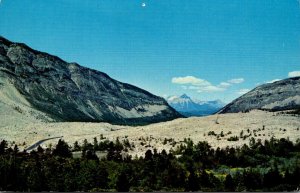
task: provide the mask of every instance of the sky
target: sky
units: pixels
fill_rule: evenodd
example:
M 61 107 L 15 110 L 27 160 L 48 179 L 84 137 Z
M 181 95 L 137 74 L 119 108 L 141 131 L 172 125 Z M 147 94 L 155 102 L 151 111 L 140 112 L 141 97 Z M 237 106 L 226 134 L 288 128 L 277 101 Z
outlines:
M 61 0 L 0 0 L 0 35 L 12 41 L 23 42 L 35 49 L 55 55 L 68 62 L 76 62 L 84 66 L 104 72 L 115 79 L 138 86 L 160 96 L 180 95 L 184 93 L 199 100 L 212 100 L 219 99 L 225 102 L 229 102 L 258 85 L 277 80 L 300 75 L 300 0 L 294 0 L 191 0 L 185 1 L 177 0 Z

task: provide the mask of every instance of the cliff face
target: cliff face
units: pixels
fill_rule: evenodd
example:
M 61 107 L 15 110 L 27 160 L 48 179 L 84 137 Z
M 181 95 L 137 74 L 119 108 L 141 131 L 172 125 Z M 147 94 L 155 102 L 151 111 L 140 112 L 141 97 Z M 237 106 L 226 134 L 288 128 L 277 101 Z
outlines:
M 272 83 L 266 84 L 259 86 L 230 103 L 218 112 L 221 113 L 232 113 L 250 111 L 248 110 L 257 109 L 269 110 L 274 111 L 285 110 L 300 109 L 300 77 L 293 77 L 295 78 L 290 78 L 282 80 Z
M 132 85 L 122 83 L 111 78 L 106 74 L 98 71 L 83 67 L 75 63 L 68 63 L 55 56 L 45 53 L 33 50 L 24 44 L 14 43 L 0 37 L 0 77 L 2 83 L 7 82 L 11 83 L 33 108 L 47 114 L 50 117 L 58 121 L 78 121 L 101 122 L 107 122 L 115 124 L 127 124 L 129 125 L 150 123 L 171 120 L 182 116 L 167 104 L 164 99 Z

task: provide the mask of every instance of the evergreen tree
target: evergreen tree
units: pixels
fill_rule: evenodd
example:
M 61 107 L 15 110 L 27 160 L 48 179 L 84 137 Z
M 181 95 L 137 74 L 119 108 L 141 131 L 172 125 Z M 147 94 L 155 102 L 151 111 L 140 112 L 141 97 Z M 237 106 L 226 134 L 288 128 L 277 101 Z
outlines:
M 147 150 L 145 154 L 145 159 L 146 161 L 150 161 L 153 160 L 153 155 L 151 150 Z
M 116 190 L 119 192 L 128 192 L 130 188 L 130 184 L 127 176 L 125 172 L 121 172 L 118 176 L 116 183 Z
M 85 158 L 89 160 L 92 160 L 99 161 L 99 159 L 95 153 L 94 151 L 88 150 L 87 151 L 85 155 Z
M 270 188 L 278 185 L 282 182 L 282 178 L 276 166 L 275 169 L 272 169 L 265 174 L 263 180 L 264 187 Z
M 79 145 L 78 141 L 75 141 L 73 147 L 73 151 L 80 151 L 81 149 L 80 145 Z
M 72 155 L 70 148 L 67 143 L 63 140 L 60 139 L 58 142 L 58 143 L 53 151 L 53 155 L 63 157 L 71 157 Z
M 224 186 L 226 191 L 231 191 L 232 193 L 235 189 L 235 184 L 231 175 L 229 173 L 227 176 L 226 174 L 225 183 L 224 181 Z
M 7 142 L 4 140 L 2 140 L 0 144 L 0 155 L 3 155 L 4 154 L 7 147 Z
M 37 149 L 37 151 L 38 153 L 43 154 L 44 153 L 44 149 L 39 145 Z
M 93 144 L 93 150 L 96 151 L 97 151 L 99 147 L 97 138 L 95 136 L 94 138 L 93 141 L 94 139 Z
M 191 170 L 187 180 L 185 188 L 185 191 L 198 191 L 200 188 L 199 180 L 196 174 L 192 171 Z

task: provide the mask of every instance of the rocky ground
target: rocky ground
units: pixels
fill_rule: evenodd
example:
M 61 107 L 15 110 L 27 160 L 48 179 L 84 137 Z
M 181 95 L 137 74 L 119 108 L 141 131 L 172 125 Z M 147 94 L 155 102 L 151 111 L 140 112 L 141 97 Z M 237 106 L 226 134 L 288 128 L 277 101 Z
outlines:
M 159 150 L 165 149 L 167 150 L 174 149 L 186 138 L 191 138 L 194 142 L 203 141 L 208 141 L 211 146 L 215 147 L 240 146 L 246 143 L 248 144 L 251 137 L 264 140 L 272 137 L 279 138 L 288 138 L 293 141 L 295 141 L 300 138 L 300 119 L 299 115 L 292 115 L 254 110 L 247 113 L 233 113 L 207 116 L 203 117 L 182 118 L 171 121 L 147 125 L 148 126 L 125 126 L 113 125 L 106 123 L 61 122 L 49 122 L 44 119 L 36 120 L 34 116 L 26 116 L 27 118 L 22 120 L 18 120 L 17 114 L 29 113 L 25 111 L 20 112 L 16 109 L 16 113 L 2 120 L 0 127 L 0 139 L 4 139 L 10 142 L 15 142 L 22 149 L 28 147 L 38 141 L 47 138 L 63 136 L 63 139 L 71 145 L 76 141 L 82 143 L 85 138 L 92 143 L 95 136 L 100 142 L 100 135 L 109 140 L 115 140 L 118 136 L 121 141 L 126 138 L 135 145 L 135 148 L 128 152 L 133 155 L 143 155 L 146 150 L 155 148 Z M 44 142 L 42 146 L 46 147 L 57 142 L 58 138 Z M 5 108 L 1 107 L 0 114 L 3 117 L 5 113 Z M 237 136 L 238 141 L 228 141 L 228 139 Z

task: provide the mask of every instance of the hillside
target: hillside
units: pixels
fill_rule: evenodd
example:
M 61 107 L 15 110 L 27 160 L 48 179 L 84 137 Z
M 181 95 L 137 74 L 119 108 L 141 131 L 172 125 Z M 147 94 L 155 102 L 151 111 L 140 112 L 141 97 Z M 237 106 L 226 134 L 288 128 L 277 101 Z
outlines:
M 295 110 L 300 108 L 300 77 L 294 77 L 290 78 L 274 82 L 275 83 L 270 83 L 259 86 L 247 93 L 236 99 L 227 105 L 218 112 L 220 113 L 229 113 L 246 112 L 253 109 L 258 109 L 271 111 L 290 110 Z
M 70 121 L 93 122 L 107 122 L 115 124 L 126 124 L 130 125 L 150 123 L 171 120 L 182 116 L 171 108 L 165 100 L 133 85 L 122 83 L 111 78 L 106 74 L 95 70 L 83 67 L 75 63 L 68 63 L 57 57 L 41 52 L 32 49 L 24 44 L 11 42 L 0 36 L 0 104 L 9 110 L 13 111 L 17 109 L 17 115 L 22 117 L 22 112 L 25 112 L 24 117 L 36 114 L 44 120 L 52 119 L 54 121 Z
M 26 148 L 34 143 L 44 139 L 63 136 L 63 139 L 72 145 L 76 140 L 81 144 L 85 138 L 92 143 L 94 136 L 98 138 L 102 135 L 107 139 L 112 140 L 121 139 L 119 140 L 127 139 L 135 145 L 135 148 L 129 153 L 133 155 L 144 155 L 146 150 L 155 148 L 159 150 L 174 148 L 170 139 L 174 139 L 176 147 L 186 138 L 190 138 L 195 142 L 202 141 L 206 141 L 215 148 L 218 147 L 224 148 L 227 146 L 241 146 L 244 144 L 249 144 L 250 137 L 263 140 L 273 137 L 278 138 L 288 138 L 294 142 L 300 138 L 300 121 L 299 116 L 294 115 L 254 110 L 247 113 L 232 113 L 212 115 L 203 117 L 182 118 L 166 122 L 152 124 L 145 126 L 126 126 L 114 125 L 106 123 L 78 123 L 64 122 L 46 123 L 42 122 L 22 123 L 11 123 L 0 129 L 0 140 L 4 139 L 10 142 L 15 141 L 20 148 Z M 53 139 L 42 143 L 43 147 L 56 143 L 59 139 Z M 228 141 L 228 139 L 237 136 L 237 141 Z M 164 144 L 165 138 L 169 141 Z M 217 119 L 219 124 L 215 123 Z

